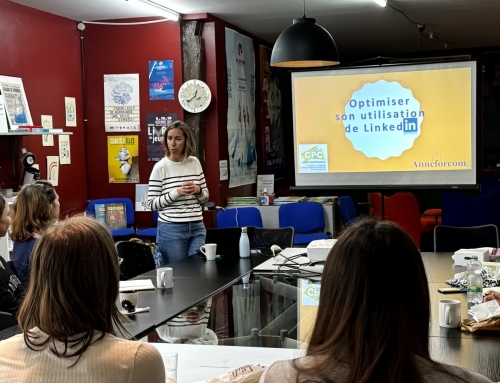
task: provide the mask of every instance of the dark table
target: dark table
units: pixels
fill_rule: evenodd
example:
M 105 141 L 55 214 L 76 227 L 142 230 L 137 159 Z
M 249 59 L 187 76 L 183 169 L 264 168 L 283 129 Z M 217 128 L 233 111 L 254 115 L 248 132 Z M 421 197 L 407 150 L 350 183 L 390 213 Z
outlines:
M 128 315 L 140 328 L 147 324 L 152 323 L 157 327 L 213 295 L 236 283 L 241 277 L 250 272 L 253 268 L 269 259 L 260 255 L 253 255 L 248 258 L 242 259 L 238 257 L 225 257 L 212 261 L 207 261 L 195 255 L 167 265 L 173 269 L 174 285 L 172 289 L 160 289 L 139 291 L 138 298 L 138 307 L 150 307 L 150 311 L 133 315 Z M 156 287 L 156 270 L 152 270 L 133 279 L 150 279 Z

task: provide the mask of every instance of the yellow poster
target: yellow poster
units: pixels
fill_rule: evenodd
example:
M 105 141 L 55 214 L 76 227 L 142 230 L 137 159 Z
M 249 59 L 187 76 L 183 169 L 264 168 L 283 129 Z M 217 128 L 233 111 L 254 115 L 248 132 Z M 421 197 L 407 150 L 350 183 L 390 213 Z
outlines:
M 460 68 L 404 71 L 396 72 L 390 68 L 384 73 L 365 73 L 310 77 L 296 77 L 293 82 L 297 151 L 297 173 L 397 172 L 446 171 L 471 169 L 473 165 L 472 140 L 472 72 L 470 67 Z
M 139 177 L 138 156 L 139 154 L 138 135 L 128 135 L 126 136 L 108 136 L 108 165 L 109 183 L 139 183 Z

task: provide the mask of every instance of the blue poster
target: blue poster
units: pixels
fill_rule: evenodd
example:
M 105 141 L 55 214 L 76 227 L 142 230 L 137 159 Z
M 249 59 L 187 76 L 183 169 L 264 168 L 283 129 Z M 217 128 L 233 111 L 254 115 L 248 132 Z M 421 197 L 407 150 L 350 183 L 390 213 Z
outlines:
M 149 88 L 150 100 L 174 100 L 174 83 L 173 60 L 162 60 L 160 61 L 149 61 Z

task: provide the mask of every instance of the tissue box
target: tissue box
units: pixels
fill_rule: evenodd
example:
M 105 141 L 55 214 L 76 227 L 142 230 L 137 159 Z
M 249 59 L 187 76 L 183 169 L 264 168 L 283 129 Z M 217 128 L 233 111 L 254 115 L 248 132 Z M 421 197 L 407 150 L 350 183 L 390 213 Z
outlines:
M 307 247 L 307 256 L 311 262 L 321 262 L 326 260 L 331 249 L 337 240 L 335 239 L 327 239 L 325 240 L 315 240 L 309 243 Z
M 489 250 L 486 248 L 481 248 L 477 249 L 461 249 L 455 252 L 452 257 L 454 260 L 455 266 L 466 266 L 470 260 L 465 258 L 469 258 L 473 255 L 477 255 L 479 262 L 489 262 Z

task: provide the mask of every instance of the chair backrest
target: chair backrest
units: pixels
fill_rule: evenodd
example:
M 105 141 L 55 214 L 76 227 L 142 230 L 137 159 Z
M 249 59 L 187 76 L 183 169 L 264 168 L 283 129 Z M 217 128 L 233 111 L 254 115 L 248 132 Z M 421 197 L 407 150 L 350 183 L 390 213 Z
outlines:
M 220 211 L 217 213 L 216 220 L 217 228 L 232 228 L 253 226 L 254 227 L 263 227 L 262 219 L 260 211 L 254 207 L 241 207 L 239 208 L 231 208 Z
M 233 227 L 229 228 L 208 228 L 206 234 L 205 243 L 214 243 L 218 245 L 216 251 L 218 255 L 225 256 L 230 258 L 239 257 L 239 243 L 242 231 L 241 228 L 236 228 Z M 247 229 L 247 234 L 251 243 L 252 243 L 253 233 L 254 227 L 249 226 Z
M 296 203 L 292 203 L 281 205 L 278 210 L 279 220 L 279 227 L 293 227 L 296 233 L 310 233 L 318 231 L 323 231 L 325 227 L 325 223 L 323 207 L 319 202 L 298 202 Z
M 100 199 L 92 200 L 88 203 L 87 208 L 87 214 L 95 216 L 95 205 L 98 204 L 124 203 L 126 211 L 127 226 L 131 226 L 135 224 L 134 211 L 134 206 L 131 200 L 127 198 L 108 198 L 106 199 Z
M 0 311 L 0 330 L 3 330 L 10 327 L 15 326 L 16 323 L 15 322 L 12 314 L 7 312 Z
M 253 232 L 252 239 L 250 243 L 252 249 L 262 248 L 266 248 L 270 249 L 271 245 L 276 245 L 283 249 L 293 246 L 294 238 L 294 227 L 285 227 L 283 228 L 274 228 L 270 229 L 266 228 L 253 228 Z
M 151 249 L 148 245 L 141 243 L 130 241 L 120 241 L 115 244 L 119 257 L 123 259 L 123 261 L 120 265 L 120 280 L 127 280 L 135 277 L 143 273 L 147 272 L 156 268 Z
M 442 197 L 442 224 L 446 226 L 462 227 L 483 226 L 481 225 L 493 224 L 500 228 L 500 191 L 495 191 L 475 198 L 466 196 L 456 192 L 450 193 L 444 193 Z
M 419 205 L 416 198 L 412 193 L 406 192 L 401 192 L 389 197 L 384 197 L 383 216 L 385 220 L 394 222 L 401 226 L 410 236 L 418 247 L 420 249 L 421 235 L 421 225 Z M 374 208 L 374 214 L 378 216 L 382 216 L 381 193 L 371 193 L 371 201 Z
M 353 200 L 350 196 L 340 196 L 338 200 L 339 206 L 342 216 L 344 224 L 346 225 L 353 221 L 357 218 L 357 214 L 356 207 Z
M 496 191 L 500 191 L 500 181 L 497 179 L 490 177 L 482 177 L 480 181 L 480 194 L 483 195 Z
M 454 252 L 460 249 L 476 248 L 483 247 L 492 247 L 499 248 L 498 230 L 496 226 L 492 224 L 488 225 L 469 227 L 456 227 L 439 225 L 434 228 L 434 252 Z
M 371 194 L 370 192 L 370 201 L 372 208 L 372 214 L 379 217 L 382 216 L 382 206 L 381 193 L 372 192 Z

